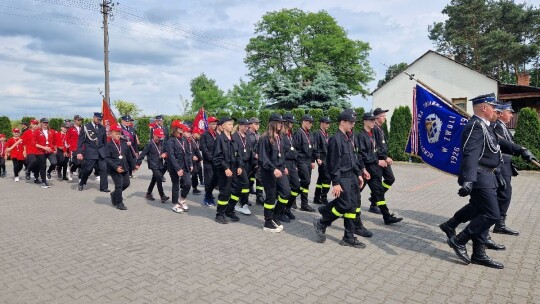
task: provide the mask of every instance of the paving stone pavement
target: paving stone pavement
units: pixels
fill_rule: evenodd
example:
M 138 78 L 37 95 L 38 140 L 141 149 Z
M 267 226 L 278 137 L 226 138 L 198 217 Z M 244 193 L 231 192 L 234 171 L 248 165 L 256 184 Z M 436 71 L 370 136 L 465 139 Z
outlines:
M 338 245 L 343 233 L 341 220 L 327 230 L 328 240 L 323 244 L 316 243 L 312 222 L 319 214 L 296 211 L 297 220 L 285 225 L 285 230 L 278 234 L 262 232 L 262 206 L 253 206 L 253 216 L 241 216 L 241 222 L 222 225 L 214 223 L 215 207 L 201 207 L 202 196 L 189 196 L 190 211 L 186 214 L 176 214 L 170 210 L 171 204 L 145 201 L 144 196 L 151 175 L 147 169 L 141 169 L 125 193 L 127 212 L 112 208 L 108 194 L 99 192 L 96 181 L 90 181 L 83 192 L 76 191 L 76 182 L 51 181 L 52 188 L 46 189 L 25 181 L 13 182 L 10 163 L 7 177 L 0 180 L 0 303 L 338 303 L 540 303 L 540 247 L 539 174 L 525 172 L 513 180 L 514 197 L 507 220 L 508 224 L 521 232 L 519 237 L 494 234 L 493 239 L 506 245 L 508 250 L 500 252 L 488 251 L 491 256 L 505 264 L 505 270 L 497 270 L 475 265 L 464 266 L 447 245 L 445 237 L 437 226 L 468 201 L 457 196 L 457 179 L 421 165 L 399 164 L 393 165 L 397 181 L 387 195 L 389 207 L 406 219 L 395 226 L 385 226 L 380 216 L 366 212 L 368 190 L 362 194 L 364 224 L 375 234 L 371 239 L 360 238 L 368 246 L 363 250 Z M 165 190 L 170 194 L 170 182 L 166 181 Z

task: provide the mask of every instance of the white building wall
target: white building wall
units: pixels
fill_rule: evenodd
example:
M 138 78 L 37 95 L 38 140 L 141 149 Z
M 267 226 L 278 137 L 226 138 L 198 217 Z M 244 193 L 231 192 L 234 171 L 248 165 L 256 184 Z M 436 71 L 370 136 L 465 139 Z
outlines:
M 496 81 L 482 74 L 472 70 L 434 52 L 430 52 L 407 68 L 405 72 L 415 75 L 415 78 L 420 80 L 428 85 L 445 97 L 451 100 L 453 98 L 467 98 L 467 100 L 482 94 L 493 93 L 497 94 L 498 85 Z M 413 92 L 416 82 L 403 73 L 401 73 L 378 90 L 374 92 L 372 97 L 373 109 L 379 108 L 391 110 L 386 114 L 389 122 L 394 109 L 399 106 L 408 106 L 412 109 Z M 472 114 L 472 105 L 470 101 L 467 101 L 467 112 Z

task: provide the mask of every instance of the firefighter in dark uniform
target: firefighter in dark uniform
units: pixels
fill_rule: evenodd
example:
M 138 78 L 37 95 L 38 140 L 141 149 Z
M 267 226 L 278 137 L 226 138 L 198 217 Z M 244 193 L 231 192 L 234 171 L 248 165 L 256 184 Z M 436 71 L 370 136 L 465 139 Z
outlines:
M 240 186 L 237 182 L 238 176 L 242 174 L 244 165 L 240 154 L 238 144 L 232 138 L 232 133 L 234 126 L 234 119 L 228 117 L 220 118 L 218 125 L 222 125 L 222 133 L 218 135 L 216 140 L 213 158 L 214 166 L 214 172 L 219 184 L 219 191 L 215 221 L 221 224 L 227 224 L 228 222 L 225 216 L 229 217 L 233 221 L 240 221 L 235 212 L 235 207 L 238 200 L 231 196 L 233 184 Z
M 132 125 L 133 120 L 131 116 L 126 115 L 121 117 L 121 125 L 123 138 L 130 149 L 132 153 L 134 158 L 137 159 L 139 154 L 139 141 L 135 129 Z M 133 172 L 133 168 L 129 168 L 129 173 L 130 177 L 133 177 L 132 170 Z M 153 134 L 152 136 L 149 138 L 153 138 Z
M 470 195 L 469 203 L 458 211 L 450 220 L 439 226 L 448 236 L 448 244 L 455 252 L 457 256 L 467 264 L 472 263 L 500 269 L 504 268 L 503 264 L 492 260 L 485 252 L 485 244 L 488 229 L 500 219 L 500 213 L 497 195 L 497 188 L 503 189 L 507 186 L 498 168 L 502 160 L 502 153 L 514 155 L 520 155 L 526 160 L 537 160 L 530 151 L 507 140 L 498 138 L 491 125 L 496 119 L 495 106 L 496 102 L 494 93 L 479 96 L 472 99 L 474 115 L 463 129 L 462 138 L 462 158 L 458 180 L 460 187 L 458 194 L 463 197 Z M 469 223 L 459 234 L 455 235 L 455 229 L 460 223 L 470 221 Z M 466 245 L 469 240 L 473 240 L 473 252 L 470 258 L 467 252 Z
M 245 215 L 250 215 L 251 213 L 248 203 L 249 201 L 249 180 L 248 173 L 252 171 L 253 161 L 253 156 L 254 156 L 252 143 L 247 136 L 247 129 L 249 128 L 250 122 L 246 119 L 239 119 L 238 124 L 238 130 L 232 135 L 232 139 L 236 144 L 238 148 L 238 152 L 244 166 L 241 174 L 240 174 L 233 180 L 232 187 L 231 201 L 236 200 L 239 204 L 235 206 L 235 210 Z
M 202 135 L 200 141 L 200 146 L 203 157 L 203 165 L 205 188 L 205 197 L 203 203 L 207 206 L 215 206 L 216 204 L 212 192 L 216 187 L 218 182 L 217 178 L 214 174 L 213 162 L 214 148 L 217 135 L 216 129 L 218 120 L 213 116 L 208 118 L 208 128 Z
M 192 150 L 193 158 L 193 170 L 191 175 L 192 177 L 192 192 L 194 195 L 198 195 L 202 192 L 198 188 L 199 182 L 204 185 L 202 162 L 203 156 L 200 147 L 200 143 L 201 133 L 193 132 L 189 140 L 190 146 Z
M 300 188 L 301 206 L 300 210 L 310 212 L 316 211 L 311 207 L 309 205 L 308 201 L 309 187 L 311 180 L 311 173 L 315 166 L 315 161 L 319 158 L 313 135 L 310 131 L 313 123 L 313 116 L 307 114 L 302 117 L 302 126 L 295 132 L 293 136 L 295 148 L 297 152 L 297 164 L 300 181 Z
M 393 164 L 393 160 L 388 156 L 388 151 L 387 138 L 381 126 L 386 122 L 386 114 L 389 110 L 382 110 L 381 108 L 377 108 L 373 111 L 373 115 L 376 117 L 375 124 L 374 133 L 378 143 L 378 160 L 379 165 L 382 169 L 382 178 L 381 183 L 385 193 L 389 190 L 395 181 L 395 178 L 391 166 Z M 371 203 L 369 211 L 377 214 L 381 214 L 381 211 L 377 203 L 371 196 L 369 200 Z
M 169 176 L 171 177 L 172 189 L 172 201 L 173 205 L 172 210 L 177 213 L 187 212 L 189 208 L 186 201 L 191 187 L 191 178 L 190 173 L 193 169 L 192 156 L 187 139 L 183 134 L 190 130 L 187 126 L 183 124 L 178 120 L 174 120 L 171 125 L 173 134 L 166 143 L 166 147 L 168 162 L 167 161 Z
M 382 147 L 377 139 L 376 122 L 376 115 L 367 112 L 364 118 L 364 127 L 358 136 L 357 143 L 359 144 L 358 148 L 363 162 L 371 178 L 366 182 L 371 190 L 371 199 L 379 207 L 383 217 L 384 223 L 388 225 L 400 222 L 404 219 L 391 214 L 386 202 L 385 195 L 386 190 L 383 183 L 384 169 L 385 167 L 381 165 L 380 155 L 379 151 Z
M 170 133 L 168 128 L 164 123 L 164 116 L 162 115 L 157 115 L 156 117 L 155 115 L 154 125 L 151 129 L 150 127 L 150 133 L 149 138 L 153 138 L 153 130 L 156 129 L 161 129 L 165 135 L 164 140 L 166 142 L 168 142 Z M 162 181 L 165 182 L 166 180 L 165 175 L 166 169 L 164 169 L 163 174 Z M 168 160 L 166 158 L 165 161 L 165 168 L 168 168 L 168 163 L 167 165 Z
M 144 158 L 147 157 L 148 168 L 152 171 L 152 178 L 147 190 L 145 198 L 150 201 L 156 201 L 152 193 L 155 185 L 157 185 L 158 192 L 162 203 L 166 203 L 169 198 L 164 193 L 162 182 L 162 173 L 165 168 L 164 160 L 167 158 L 164 139 L 165 136 L 162 129 L 154 129 L 152 137 L 138 157 L 136 170 L 139 168 Z
M 286 207 L 289 200 L 291 190 L 289 184 L 288 171 L 285 165 L 285 152 L 286 150 L 284 137 L 282 134 L 282 126 L 283 120 L 280 114 L 274 112 L 269 119 L 268 129 L 260 139 L 258 148 L 259 156 L 259 165 L 261 177 L 265 192 L 264 215 L 265 222 L 263 227 L 263 231 L 277 233 L 283 231 L 283 226 L 279 220 L 277 215 L 281 214 Z
M 260 121 L 257 117 L 253 117 L 249 119 L 250 126 L 247 132 L 249 140 L 254 148 L 253 153 L 251 171 L 249 174 L 250 180 L 250 194 L 256 194 L 256 205 L 264 205 L 264 199 L 263 192 L 264 188 L 260 179 L 260 174 L 258 170 L 259 169 L 258 162 L 258 144 L 260 136 L 258 132 L 260 125 Z M 255 187 L 255 190 L 252 188 Z
M 365 248 L 365 244 L 359 241 L 354 235 L 356 208 L 359 193 L 363 183 L 362 173 L 357 164 L 352 141 L 347 135 L 353 129 L 356 119 L 354 115 L 349 111 L 344 111 L 338 116 L 339 128 L 335 135 L 330 138 L 328 145 L 328 169 L 332 183 L 332 193 L 335 197 L 335 199 L 319 208 L 322 218 L 315 221 L 314 226 L 318 241 L 322 243 L 326 241 L 326 228 L 331 225 L 334 221 L 342 217 L 344 218 L 344 236 L 340 243 L 343 246 L 349 246 L 357 248 Z
M 106 150 L 105 146 L 107 142 L 107 137 L 105 127 L 101 124 L 102 114 L 98 112 L 96 112 L 93 117 L 93 121 L 84 125 L 78 138 L 77 153 L 77 159 L 84 162 L 81 164 L 82 172 L 78 186 L 78 190 L 81 192 L 96 164 L 98 166 L 100 174 L 100 192 L 111 192 L 108 190 L 107 169 L 107 163 L 105 159 L 106 154 Z
M 130 186 L 130 177 L 128 172 L 129 168 L 136 168 L 135 159 L 134 159 L 130 150 L 126 143 L 120 139 L 122 132 L 121 128 L 117 125 L 110 126 L 111 136 L 111 141 L 105 144 L 103 151 L 104 151 L 104 158 L 108 168 L 103 169 L 101 172 L 107 173 L 107 169 L 114 183 L 115 187 L 114 191 L 110 193 L 112 205 L 120 210 L 125 210 L 127 209 L 123 201 L 122 192 Z
M 506 183 L 506 189 L 497 192 L 501 218 L 495 223 L 493 230 L 494 233 L 513 235 L 519 235 L 519 232 L 506 226 L 506 216 L 510 205 L 512 194 L 512 189 L 511 182 L 512 176 L 518 176 L 518 170 L 512 162 L 512 157 L 507 154 L 503 154 L 503 161 L 500 166 L 502 175 Z M 512 135 L 508 130 L 506 126 L 509 123 L 513 116 L 514 111 L 512 107 L 511 103 L 499 103 L 496 109 L 498 113 L 498 118 L 494 125 L 494 132 L 502 138 L 513 143 L 514 139 Z
M 284 144 L 285 166 L 287 169 L 290 188 L 290 196 L 286 207 L 281 214 L 277 215 L 280 222 L 288 222 L 295 219 L 294 215 L 291 211 L 292 208 L 296 209 L 296 201 L 300 191 L 300 179 L 298 174 L 297 161 L 297 152 L 295 148 L 293 135 L 292 132 L 294 125 L 297 121 L 292 113 L 285 113 L 283 116 L 282 131 Z
M 317 160 L 318 170 L 318 176 L 313 203 L 316 204 L 328 204 L 327 195 L 330 189 L 330 182 L 331 182 L 327 167 L 327 148 L 329 137 L 328 130 L 330 126 L 331 120 L 329 117 L 320 117 L 320 128 L 314 135 L 315 147 L 316 145 L 319 157 Z

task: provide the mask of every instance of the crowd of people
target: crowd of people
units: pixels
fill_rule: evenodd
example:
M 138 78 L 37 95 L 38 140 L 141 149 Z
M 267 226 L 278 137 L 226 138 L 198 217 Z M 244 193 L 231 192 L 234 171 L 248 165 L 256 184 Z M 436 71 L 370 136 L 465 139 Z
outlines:
M 66 121 L 58 132 L 50 129 L 46 118 L 31 121 L 26 129 L 13 128 L 13 136 L 5 144 L 5 136 L 0 134 L 0 175 L 5 176 L 5 159 L 9 156 L 13 162 L 14 182 L 20 182 L 19 175 L 23 171 L 27 181 L 32 179 L 46 189 L 53 173 L 63 180 L 72 180 L 78 175 L 78 190 L 82 191 L 93 172 L 100 184 L 100 192 L 110 192 L 112 205 L 121 210 L 127 210 L 122 193 L 130 184 L 130 179 L 145 159 L 152 176 L 144 198 L 155 202 L 153 191 L 156 186 L 160 203 L 167 203 L 170 199 L 175 213 L 188 213 L 187 199 L 189 194 L 197 195 L 202 193 L 197 186 L 204 185 L 204 206 L 216 206 L 215 222 L 222 224 L 239 221 L 238 214 L 251 215 L 249 195 L 255 194 L 255 204 L 262 205 L 264 210 L 263 230 L 275 233 L 283 231 L 284 224 L 296 219 L 292 209 L 308 212 L 316 212 L 309 202 L 309 191 L 313 170 L 317 167 L 318 175 L 312 204 L 318 205 L 318 211 L 322 217 L 313 223 L 318 242 L 326 242 L 326 228 L 339 218 L 344 220 L 344 235 L 340 245 L 361 248 L 366 247 L 355 236 L 370 237 L 374 234 L 361 223 L 360 194 L 367 185 L 371 189 L 369 211 L 381 215 L 384 224 L 391 225 L 404 220 L 390 211 L 386 195 L 395 181 L 392 169 L 393 160 L 389 157 L 386 135 L 381 127 L 386 120 L 387 110 L 378 108 L 361 116 L 363 127 L 356 135 L 352 129 L 359 119 L 353 109 L 344 110 L 334 122 L 328 117 L 320 117 L 318 129 L 313 128 L 314 118 L 308 114 L 296 119 L 290 112 L 283 115 L 274 112 L 269 118 L 267 130 L 259 132 L 259 118 L 240 119 L 208 117 L 206 131 L 193 132 L 190 124 L 174 120 L 168 129 L 161 114 L 150 127 L 150 140 L 142 150 L 130 116 L 122 116 L 120 124 L 108 127 L 102 125 L 102 113 L 94 113 L 91 123 L 83 124 L 80 116 L 76 115 L 72 121 Z M 508 123 L 512 110 L 510 106 L 498 103 L 495 109 L 493 97 L 481 96 L 473 100 L 475 114 L 466 127 L 463 138 L 463 159 L 459 181 L 462 187 L 459 194 L 471 196 L 470 203 L 440 227 L 448 235 L 448 243 L 465 262 L 473 262 L 501 269 L 502 264 L 492 261 L 485 253 L 484 248 L 501 249 L 487 234 L 489 227 L 496 224 L 494 232 L 517 235 L 515 231 L 506 226 L 505 219 L 511 197 L 510 176 L 516 173 L 506 153 L 523 156 L 527 160 L 536 159 L 528 150 L 515 144 L 504 124 Z M 172 185 L 171 197 L 166 195 L 163 187 L 167 171 Z M 473 238 L 473 259 L 466 254 L 465 243 Z M 338 125 L 338 131 L 332 136 L 327 133 L 332 122 Z M 455 232 L 456 226 L 471 221 L 460 235 Z M 108 175 L 112 180 L 115 188 L 112 192 L 108 189 Z M 219 193 L 216 199 L 213 194 L 216 189 Z M 333 199 L 328 201 L 329 192 Z

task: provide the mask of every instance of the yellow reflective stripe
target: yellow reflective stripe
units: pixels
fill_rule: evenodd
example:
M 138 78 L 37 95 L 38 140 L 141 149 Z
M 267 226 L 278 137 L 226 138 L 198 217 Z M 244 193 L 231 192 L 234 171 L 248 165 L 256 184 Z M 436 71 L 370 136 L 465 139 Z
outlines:
M 345 212 L 344 217 L 350 219 L 355 219 L 356 217 L 356 213 L 346 213 Z
M 375 205 L 379 206 L 386 205 L 386 201 L 379 201 L 375 203 L 377 204 Z
M 241 193 L 249 193 L 249 189 L 242 189 Z
M 308 193 L 309 191 L 310 190 L 302 187 L 299 189 L 304 193 Z
M 296 197 L 300 194 L 297 192 L 291 191 L 291 195 L 295 197 Z
M 233 201 L 238 201 L 239 199 L 239 197 L 234 195 L 231 195 L 230 199 L 235 200 Z
M 218 200 L 218 205 L 228 205 L 228 201 L 222 201 Z
M 383 180 L 382 185 L 383 187 L 389 189 L 391 188 L 391 185 L 386 184 Z
M 256 186 L 256 190 L 262 190 L 260 191 L 264 190 L 264 187 L 263 186 Z
M 274 209 L 275 205 L 270 204 L 266 204 L 265 202 L 264 207 L 266 209 Z
M 285 199 L 278 195 L 278 201 L 281 203 L 287 204 L 288 202 L 289 201 Z
M 316 188 L 322 189 L 323 185 L 319 184 L 316 184 Z
M 332 207 L 332 213 L 337 216 L 340 217 L 341 217 L 344 215 L 340 213 L 336 210 L 335 206 L 333 209 Z
M 356 213 L 360 213 L 361 211 L 361 209 L 360 208 L 356 208 Z
M 330 184 L 322 184 L 322 187 L 325 188 L 330 188 Z
M 254 181 L 253 182 L 257 180 L 254 178 L 250 178 L 250 181 Z

